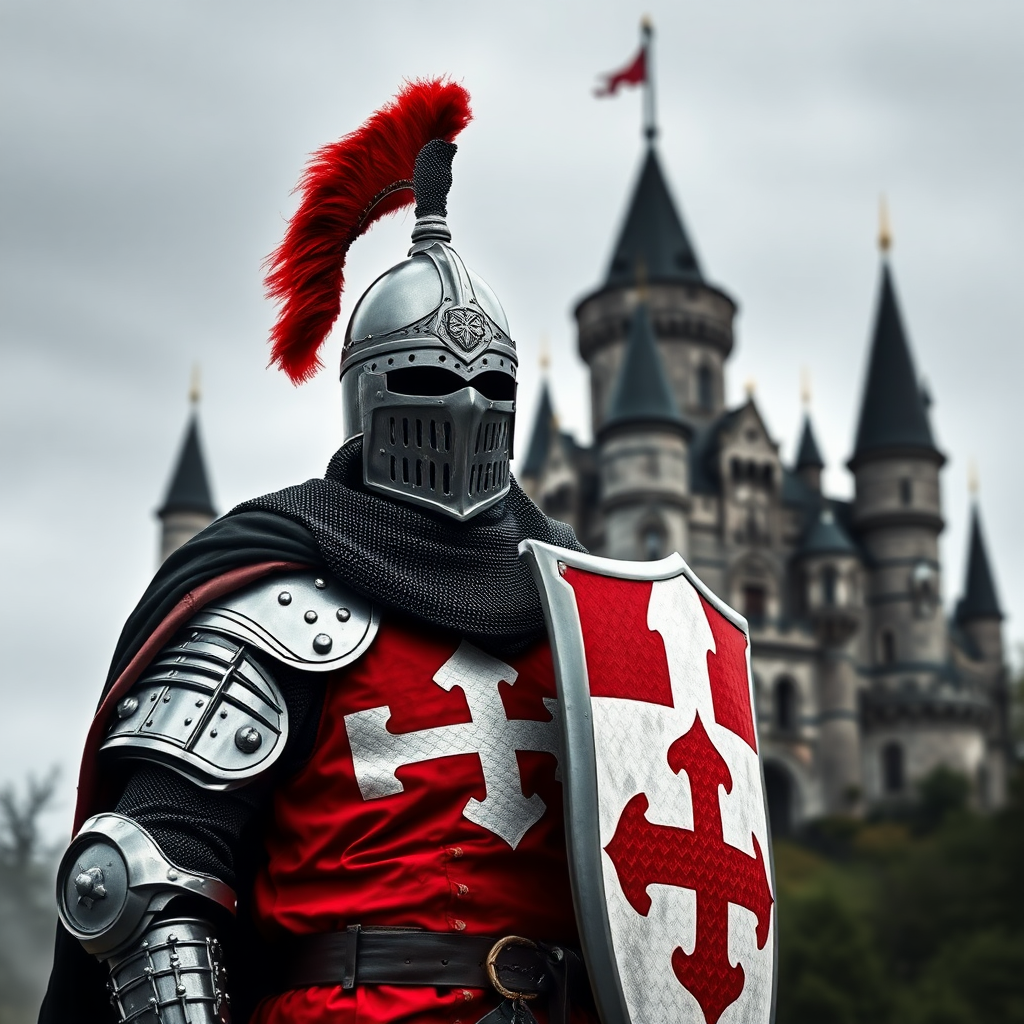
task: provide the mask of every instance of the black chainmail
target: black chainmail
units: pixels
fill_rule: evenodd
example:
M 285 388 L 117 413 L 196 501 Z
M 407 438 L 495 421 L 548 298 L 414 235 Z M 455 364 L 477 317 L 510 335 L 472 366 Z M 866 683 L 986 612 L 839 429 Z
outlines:
M 583 552 L 571 528 L 544 515 L 512 479 L 508 496 L 500 503 L 463 523 L 369 491 L 362 484 L 361 438 L 344 445 L 332 458 L 324 479 L 315 479 L 238 505 L 229 515 L 252 511 L 270 511 L 297 521 L 311 533 L 328 568 L 343 581 L 385 605 L 429 623 L 455 630 L 503 657 L 515 654 L 543 635 L 545 628 L 538 593 L 527 565 L 517 555 L 522 539 L 531 538 Z

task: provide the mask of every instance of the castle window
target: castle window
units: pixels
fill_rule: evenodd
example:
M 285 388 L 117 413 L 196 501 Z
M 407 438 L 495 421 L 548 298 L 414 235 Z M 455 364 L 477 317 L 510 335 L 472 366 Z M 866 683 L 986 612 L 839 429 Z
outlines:
M 763 623 L 766 613 L 767 596 L 765 587 L 757 584 L 748 584 L 743 586 L 743 613 L 751 624 L 759 624 Z
M 913 493 L 912 480 L 909 478 L 902 478 L 900 481 L 900 498 L 902 505 L 907 506 L 911 505 L 913 500 Z
M 697 376 L 698 396 L 698 403 L 701 409 L 706 410 L 710 410 L 714 409 L 713 375 L 711 368 L 706 365 L 702 365 L 698 370 Z
M 765 485 L 769 488 L 773 487 L 774 479 L 774 467 L 770 464 L 766 464 L 761 467 L 762 472 L 761 477 Z
M 652 522 L 644 526 L 641 532 L 641 543 L 642 557 L 646 560 L 656 560 L 666 556 L 667 538 L 663 527 L 660 523 Z
M 740 460 L 736 458 L 732 458 L 730 464 L 730 470 L 733 481 L 739 481 L 742 476 L 742 464 Z
M 835 606 L 837 602 L 837 594 L 838 572 L 835 566 L 830 565 L 825 567 L 822 573 L 822 599 L 825 606 Z
M 797 690 L 794 681 L 788 677 L 783 677 L 776 684 L 774 695 L 773 717 L 776 728 L 783 733 L 791 733 L 796 731 L 797 725 Z
M 880 635 L 880 660 L 883 665 L 893 665 L 896 661 L 896 643 L 894 633 L 888 629 L 883 629 Z
M 888 794 L 897 794 L 903 791 L 905 783 L 905 775 L 904 754 L 902 746 L 895 742 L 889 742 L 882 749 L 882 779 L 884 792 Z

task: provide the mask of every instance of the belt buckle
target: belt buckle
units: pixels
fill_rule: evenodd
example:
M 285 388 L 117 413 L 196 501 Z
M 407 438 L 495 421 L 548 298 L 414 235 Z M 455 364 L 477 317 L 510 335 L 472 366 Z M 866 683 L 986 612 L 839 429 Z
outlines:
M 486 973 L 491 984 L 498 993 L 506 999 L 516 1002 L 535 999 L 539 993 L 535 992 L 516 992 L 505 987 L 497 977 L 497 958 L 507 948 L 519 946 L 536 950 L 538 947 L 536 943 L 524 937 L 513 935 L 508 935 L 497 940 L 487 955 L 485 963 Z

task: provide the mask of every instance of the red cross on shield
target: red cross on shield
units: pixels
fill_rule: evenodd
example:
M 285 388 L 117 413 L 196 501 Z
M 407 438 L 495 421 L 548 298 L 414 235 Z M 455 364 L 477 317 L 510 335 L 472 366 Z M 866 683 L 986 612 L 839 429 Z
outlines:
M 528 539 L 520 548 L 537 581 L 552 643 L 562 716 L 567 843 L 573 895 L 584 952 L 603 1024 L 768 1024 L 773 1018 L 776 964 L 774 887 L 763 778 L 755 726 L 747 622 L 706 588 L 678 554 L 657 562 L 625 562 L 580 554 Z

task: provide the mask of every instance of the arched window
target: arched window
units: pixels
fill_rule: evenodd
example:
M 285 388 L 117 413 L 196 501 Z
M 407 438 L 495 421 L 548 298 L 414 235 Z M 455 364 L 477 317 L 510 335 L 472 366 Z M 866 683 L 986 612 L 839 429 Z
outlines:
M 822 576 L 822 601 L 825 606 L 835 606 L 837 602 L 838 571 L 835 566 L 828 565 L 823 569 Z
M 701 365 L 698 370 L 697 375 L 698 403 L 702 410 L 711 411 L 714 407 L 714 388 L 713 373 L 710 367 L 706 365 Z
M 900 481 L 900 495 L 901 503 L 905 506 L 912 505 L 913 495 L 912 479 L 908 478 L 902 478 Z
M 888 629 L 883 629 L 880 634 L 879 642 L 880 652 L 880 660 L 883 665 L 893 665 L 896 661 L 896 645 L 895 636 L 892 630 Z
M 904 754 L 902 746 L 896 742 L 889 742 L 882 749 L 882 778 L 884 792 L 888 794 L 896 794 L 903 791 L 905 783 L 905 777 Z
M 752 625 L 762 625 L 766 616 L 767 596 L 766 588 L 762 585 L 753 583 L 743 585 L 743 613 Z
M 642 558 L 646 560 L 656 560 L 666 556 L 667 540 L 665 529 L 660 523 L 652 521 L 643 526 L 640 537 Z
M 795 732 L 797 727 L 797 708 L 798 696 L 795 682 L 790 677 L 783 677 L 777 681 L 774 693 L 774 723 L 779 731 L 785 733 Z

